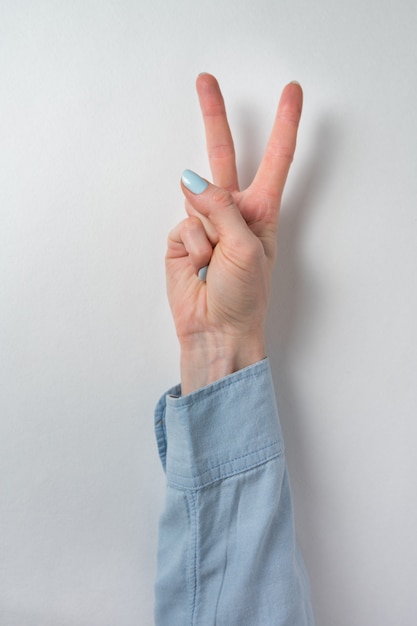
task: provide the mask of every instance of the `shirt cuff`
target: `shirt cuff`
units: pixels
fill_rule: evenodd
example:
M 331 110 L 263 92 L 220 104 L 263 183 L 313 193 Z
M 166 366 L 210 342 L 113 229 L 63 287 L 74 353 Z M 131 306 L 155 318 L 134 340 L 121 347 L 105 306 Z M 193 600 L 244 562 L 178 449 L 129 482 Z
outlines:
M 185 396 L 180 396 L 181 390 L 179 385 L 171 389 L 160 399 L 155 412 L 155 429 L 160 458 L 169 484 L 180 489 L 198 489 L 255 467 L 283 453 L 284 449 L 269 361 L 266 359 L 232 374 Z

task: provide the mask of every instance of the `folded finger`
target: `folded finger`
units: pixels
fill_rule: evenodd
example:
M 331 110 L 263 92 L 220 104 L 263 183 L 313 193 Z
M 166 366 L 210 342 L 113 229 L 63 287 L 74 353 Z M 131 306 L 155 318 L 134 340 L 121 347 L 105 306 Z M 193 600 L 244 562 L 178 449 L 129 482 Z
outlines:
M 215 228 L 218 235 L 218 242 L 224 255 L 240 266 L 242 260 L 244 265 L 246 260 L 255 253 L 260 252 L 262 247 L 261 243 L 248 226 L 239 209 L 234 202 L 233 196 L 230 192 L 209 183 L 190 170 L 185 170 L 182 175 L 182 188 L 187 199 L 197 212 L 211 223 Z
M 203 267 L 208 265 L 213 252 L 212 246 L 208 238 L 202 222 L 195 215 L 187 218 L 177 225 L 170 233 L 168 237 L 168 242 L 167 259 L 182 258 L 187 257 L 196 274 Z
M 213 247 L 218 243 L 219 237 L 218 233 L 213 223 L 205 216 L 196 210 L 196 209 L 186 197 L 185 204 L 185 208 L 188 216 L 194 216 L 201 220 L 204 226 L 206 234 L 211 243 Z

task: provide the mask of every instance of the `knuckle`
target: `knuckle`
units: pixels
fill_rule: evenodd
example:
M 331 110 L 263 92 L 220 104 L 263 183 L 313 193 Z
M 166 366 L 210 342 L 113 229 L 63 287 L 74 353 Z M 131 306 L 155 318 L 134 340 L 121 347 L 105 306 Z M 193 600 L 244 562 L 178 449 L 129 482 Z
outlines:
M 265 254 L 264 248 L 261 241 L 255 236 L 251 236 L 249 237 L 236 237 L 230 240 L 229 244 L 236 258 L 244 267 L 250 268 L 253 270 L 262 264 Z
M 182 228 L 185 233 L 190 233 L 188 234 L 195 232 L 195 230 L 199 228 L 200 224 L 200 221 L 197 216 L 191 215 L 184 220 L 183 220 L 182 224 Z
M 217 188 L 213 191 L 212 200 L 215 207 L 223 209 L 234 206 L 234 202 L 232 194 L 228 191 L 222 188 Z
M 289 162 L 290 164 L 293 160 L 294 154 L 294 145 L 280 141 L 272 142 L 268 147 L 268 151 L 273 158 L 275 159 L 279 158 Z
M 235 155 L 234 148 L 228 144 L 218 144 L 210 147 L 208 152 L 208 156 L 210 160 L 223 160 L 227 159 L 234 158 Z
M 283 110 L 278 113 L 278 119 L 285 124 L 291 126 L 298 127 L 300 116 L 300 109 L 293 110 L 292 108 L 288 108 Z

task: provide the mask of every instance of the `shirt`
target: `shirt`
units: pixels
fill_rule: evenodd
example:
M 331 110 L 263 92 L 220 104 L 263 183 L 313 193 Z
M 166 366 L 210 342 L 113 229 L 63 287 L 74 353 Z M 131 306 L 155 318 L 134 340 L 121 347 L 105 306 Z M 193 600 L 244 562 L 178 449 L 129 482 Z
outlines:
M 175 387 L 161 398 L 155 411 L 155 428 L 160 458 L 166 474 L 167 484 L 165 507 L 160 519 L 157 576 L 155 591 L 155 621 L 157 626 L 310 626 L 314 623 L 311 608 L 309 582 L 296 540 L 289 480 L 269 361 L 266 359 L 182 397 L 180 386 Z

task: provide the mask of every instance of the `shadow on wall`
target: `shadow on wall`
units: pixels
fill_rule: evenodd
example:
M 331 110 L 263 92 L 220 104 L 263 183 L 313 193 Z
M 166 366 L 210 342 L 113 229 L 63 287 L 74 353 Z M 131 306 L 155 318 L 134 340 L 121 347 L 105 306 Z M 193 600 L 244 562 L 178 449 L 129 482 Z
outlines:
M 342 130 L 346 125 L 346 120 L 341 120 L 332 112 L 326 111 L 318 122 L 311 144 L 310 154 L 304 158 L 304 165 L 291 172 L 292 182 L 291 194 L 285 194 L 283 210 L 280 217 L 277 262 L 273 277 L 272 292 L 266 331 L 267 352 L 270 359 L 285 442 L 295 505 L 297 531 L 302 551 L 306 561 L 312 586 L 313 606 L 317 623 L 323 626 L 334 626 L 334 615 L 329 615 L 326 598 L 328 571 L 332 570 L 321 521 L 326 513 L 326 507 L 332 506 L 332 494 L 326 492 L 309 436 L 315 427 L 300 400 L 293 368 L 314 342 L 320 319 L 330 295 L 321 291 L 320 276 L 314 274 L 312 268 L 305 265 L 302 258 L 303 239 L 311 220 L 315 220 L 328 190 L 328 183 L 337 173 L 343 141 Z M 241 153 L 246 157 L 238 163 L 240 188 L 245 188 L 252 182 L 264 152 L 267 137 L 260 137 L 258 119 L 251 109 L 241 106 L 238 113 L 239 143 L 236 147 L 238 160 Z M 338 567 L 339 580 L 334 581 L 342 597 L 346 586 Z M 346 607 L 353 598 L 346 598 Z M 334 502 L 332 517 L 336 515 Z
M 337 157 L 341 143 L 341 125 L 338 120 L 327 115 L 318 125 L 311 148 L 311 156 L 305 160 L 304 169 L 292 173 L 296 178 L 291 196 L 285 199 L 285 207 L 280 218 L 279 233 L 278 258 L 273 278 L 272 293 L 266 333 L 268 354 L 270 358 L 289 463 L 295 503 L 297 530 L 312 582 L 313 600 L 320 587 L 321 573 L 326 561 L 323 557 L 326 553 L 320 522 L 324 506 L 328 506 L 329 493 L 323 499 L 323 491 L 308 436 L 315 428 L 298 399 L 296 383 L 294 379 L 294 366 L 307 348 L 316 331 L 316 322 L 325 306 L 320 297 L 320 277 L 313 274 L 311 268 L 303 265 L 301 247 L 304 233 L 309 221 L 315 219 L 320 205 L 320 199 L 326 192 L 327 183 L 337 168 Z

